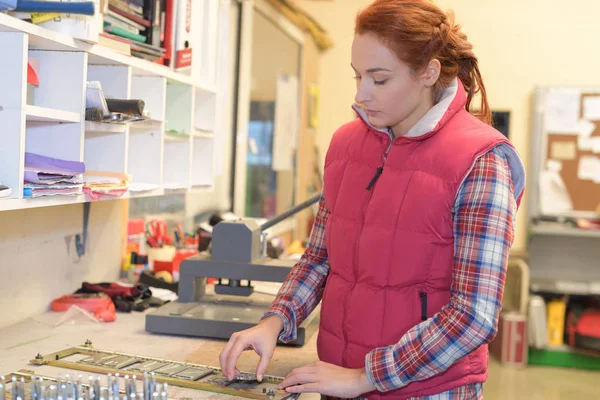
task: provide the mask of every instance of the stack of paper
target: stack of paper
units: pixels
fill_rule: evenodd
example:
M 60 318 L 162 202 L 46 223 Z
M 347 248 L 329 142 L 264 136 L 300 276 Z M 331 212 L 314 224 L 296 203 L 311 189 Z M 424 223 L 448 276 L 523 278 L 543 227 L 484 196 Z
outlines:
M 62 195 L 78 195 L 82 193 L 83 182 L 82 175 L 85 171 L 85 166 L 83 162 L 62 160 L 30 153 L 25 153 L 24 194 L 24 198 L 31 198 L 43 196 Z
M 83 191 L 87 194 L 94 200 L 100 199 L 104 196 L 119 197 L 128 192 L 131 180 L 131 176 L 127 174 L 122 173 L 95 171 L 87 171 L 84 176 L 84 187 Z

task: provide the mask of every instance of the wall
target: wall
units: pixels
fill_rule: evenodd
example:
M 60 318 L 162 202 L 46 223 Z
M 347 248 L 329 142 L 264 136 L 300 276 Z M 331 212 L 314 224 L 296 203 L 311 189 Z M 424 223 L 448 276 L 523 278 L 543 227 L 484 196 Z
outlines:
M 211 194 L 203 193 L 186 193 L 185 215 L 188 219 L 186 229 L 193 230 L 192 220 L 195 215 L 207 210 L 218 210 L 227 211 L 231 209 L 230 189 L 232 182 L 232 169 L 231 160 L 233 148 L 234 84 L 237 72 L 236 66 L 239 9 L 236 1 L 231 1 L 228 18 L 229 22 L 228 31 L 220 41 L 226 40 L 229 44 L 228 53 L 222 63 L 219 73 L 225 75 L 224 79 L 219 75 L 220 84 L 224 86 L 218 90 L 221 90 L 218 114 L 221 118 L 221 131 L 217 134 L 222 136 L 216 140 L 215 145 L 220 147 L 221 157 L 215 161 L 221 165 L 216 166 L 217 177 L 215 177 L 214 188 Z
M 75 250 L 74 235 L 82 232 L 83 220 L 83 205 L 74 205 L 3 212 L 0 213 L 0 264 L 3 268 L 4 275 L 0 281 L 0 329 L 49 309 L 51 299 L 76 291 L 83 281 L 113 281 L 118 278 L 120 265 L 120 249 L 122 234 L 122 220 L 126 207 L 126 201 L 106 201 L 92 204 L 88 228 L 88 243 L 85 255 L 80 260 Z
M 600 53 L 595 52 L 592 38 L 600 38 L 600 25 L 596 17 L 600 14 L 600 2 L 584 1 L 571 2 L 569 7 L 559 0 L 508 0 L 504 1 L 438 0 L 437 4 L 445 10 L 452 8 L 459 22 L 475 47 L 492 109 L 511 111 L 510 135 L 528 167 L 529 154 L 529 122 L 531 94 L 536 85 L 597 85 L 597 73 L 600 69 Z M 336 46 L 321 58 L 321 91 L 319 139 L 322 160 L 332 134 L 338 126 L 353 117 L 350 107 L 354 97 L 354 84 L 350 64 L 350 49 L 353 36 L 354 19 L 358 10 L 368 5 L 371 1 L 361 0 L 336 0 L 329 2 L 306 0 L 297 0 L 298 5 L 311 14 L 330 34 Z M 526 227 L 525 212 L 527 204 L 523 203 L 519 211 L 514 249 L 521 250 L 526 247 Z

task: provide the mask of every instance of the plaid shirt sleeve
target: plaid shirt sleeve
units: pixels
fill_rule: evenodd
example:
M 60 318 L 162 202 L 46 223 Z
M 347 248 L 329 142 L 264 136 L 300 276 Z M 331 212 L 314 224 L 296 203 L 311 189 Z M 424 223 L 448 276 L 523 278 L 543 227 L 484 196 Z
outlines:
M 406 333 L 396 345 L 375 349 L 366 355 L 366 370 L 370 381 L 379 391 L 384 392 L 403 387 L 414 381 L 420 381 L 442 373 L 457 361 L 494 338 L 497 331 L 497 324 L 502 301 L 509 251 L 513 241 L 513 220 L 517 209 L 508 161 L 501 148 L 497 147 L 480 158 L 461 187 L 453 208 L 455 246 L 454 265 L 450 303 L 431 318 L 417 325 Z
M 300 260 L 291 270 L 268 311 L 263 315 L 263 319 L 272 315 L 277 315 L 282 319 L 284 326 L 283 330 L 280 334 L 279 340 L 285 343 L 295 340 L 297 336 L 297 328 L 315 308 L 321 300 L 329 271 L 329 264 L 327 251 L 325 243 L 325 226 L 329 213 L 325 205 L 323 197 L 320 198 L 318 210 L 307 247 Z

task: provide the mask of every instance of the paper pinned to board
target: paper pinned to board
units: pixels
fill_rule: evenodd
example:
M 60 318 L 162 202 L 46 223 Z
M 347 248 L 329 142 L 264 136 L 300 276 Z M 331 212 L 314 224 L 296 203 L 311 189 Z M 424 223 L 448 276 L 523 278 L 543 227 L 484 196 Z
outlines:
M 296 147 L 298 132 L 299 117 L 298 84 L 298 79 L 294 76 L 279 75 L 277 76 L 276 89 L 275 113 L 274 124 L 273 155 L 272 168 L 276 171 L 288 171 L 293 169 L 293 152 Z
M 551 145 L 550 157 L 555 160 L 575 160 L 577 153 L 576 143 L 569 141 L 554 141 Z
M 578 171 L 577 175 L 579 180 L 593 180 L 597 174 L 597 172 L 600 160 L 595 156 L 584 156 L 579 159 Z
M 546 169 L 551 172 L 560 172 L 562 169 L 562 162 L 557 160 L 552 160 L 550 159 L 546 161 Z
M 568 212 L 573 210 L 573 205 L 569 194 L 565 184 L 560 175 L 559 172 L 550 170 L 541 171 L 539 183 L 541 196 L 540 197 L 540 206 L 542 214 L 549 215 L 558 214 Z M 553 163 L 550 165 L 555 167 L 559 164 Z
M 592 138 L 580 137 L 578 139 L 578 147 L 580 151 L 592 151 L 593 146 L 593 142 Z
M 590 121 L 586 119 L 581 119 L 579 122 L 579 137 L 587 138 L 591 137 L 591 136 L 594 131 L 596 127 L 595 124 Z
M 573 88 L 553 88 L 548 90 L 545 98 L 544 113 L 544 130 L 551 133 L 557 133 L 579 135 L 580 105 L 581 90 Z
M 585 97 L 583 100 L 583 115 L 585 119 L 596 121 L 600 120 L 600 96 L 594 96 L 590 97 Z
M 596 137 L 591 139 L 592 148 L 591 151 L 596 154 L 600 153 L 600 137 Z

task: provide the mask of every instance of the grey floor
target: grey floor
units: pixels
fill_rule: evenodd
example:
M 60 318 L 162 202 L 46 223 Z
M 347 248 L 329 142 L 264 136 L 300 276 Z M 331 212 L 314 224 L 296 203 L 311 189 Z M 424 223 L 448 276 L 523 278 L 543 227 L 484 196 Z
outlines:
M 560 400 L 577 400 L 600 399 L 600 372 L 548 367 L 528 366 L 522 369 L 503 366 L 498 363 L 494 358 L 490 357 L 488 381 L 484 385 L 484 399 L 489 400 Z

